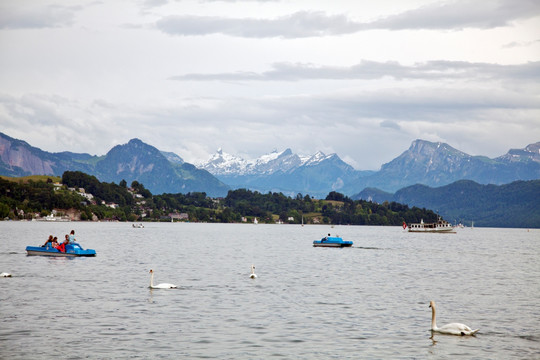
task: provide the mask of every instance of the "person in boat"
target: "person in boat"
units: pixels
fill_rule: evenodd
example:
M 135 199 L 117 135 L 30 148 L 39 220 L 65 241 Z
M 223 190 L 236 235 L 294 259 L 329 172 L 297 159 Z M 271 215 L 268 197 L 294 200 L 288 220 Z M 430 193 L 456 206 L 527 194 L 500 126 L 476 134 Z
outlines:
M 58 238 L 55 236 L 52 241 L 51 245 L 53 245 L 51 246 L 55 248 L 59 245 L 58 242 Z
M 49 238 L 47 240 L 41 247 L 48 247 L 49 244 L 52 244 L 53 240 L 53 236 L 51 235 L 49 235 Z
M 329 232 L 328 236 L 325 237 L 321 239 L 321 242 L 323 242 L 327 240 L 329 240 L 327 239 L 331 236 Z
M 73 243 L 76 242 L 75 235 L 75 231 L 73 230 L 72 229 L 69 235 L 69 243 Z
M 55 248 L 61 252 L 65 253 L 66 252 L 66 248 L 65 248 L 68 243 L 69 245 L 69 235 L 66 234 L 65 239 L 66 240 Z

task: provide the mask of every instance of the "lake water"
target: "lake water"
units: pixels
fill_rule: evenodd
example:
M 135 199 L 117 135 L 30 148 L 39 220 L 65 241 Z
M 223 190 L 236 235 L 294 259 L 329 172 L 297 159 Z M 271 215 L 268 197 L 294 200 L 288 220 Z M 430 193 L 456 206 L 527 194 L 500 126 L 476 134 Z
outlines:
M 251 359 L 283 358 L 287 359 L 402 358 L 453 359 L 457 357 L 484 359 L 540 359 L 540 230 L 475 228 L 458 230 L 457 234 L 407 234 L 399 227 L 265 225 L 239 224 L 149 223 L 139 230 L 126 223 L 80 223 L 0 222 L 0 271 L 12 272 L 13 278 L 0 278 L 0 359 L 176 359 L 180 358 Z M 82 246 L 97 250 L 96 258 L 52 258 L 26 255 L 25 246 L 43 244 L 50 233 L 62 238 L 72 228 Z M 462 322 L 481 331 L 475 337 L 431 336 L 429 300 L 437 302 L 437 323 Z M 311 242 L 329 233 L 354 241 L 353 248 L 337 249 L 313 248 Z M 149 290 L 149 269 L 155 270 L 155 283 L 166 282 L 177 284 L 179 289 Z M 249 279 L 251 263 L 256 265 L 257 279 Z

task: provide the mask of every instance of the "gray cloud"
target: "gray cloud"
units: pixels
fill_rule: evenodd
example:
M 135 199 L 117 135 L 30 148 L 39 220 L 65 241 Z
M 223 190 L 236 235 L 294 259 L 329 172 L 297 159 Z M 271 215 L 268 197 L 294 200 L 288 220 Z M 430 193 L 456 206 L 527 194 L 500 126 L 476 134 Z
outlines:
M 430 61 L 409 66 L 402 65 L 397 62 L 377 62 L 364 60 L 357 64 L 349 67 L 316 66 L 311 64 L 293 63 L 277 63 L 272 65 L 272 70 L 260 73 L 248 72 L 205 74 L 189 74 L 170 77 L 171 80 L 209 81 L 290 81 L 313 80 L 370 80 L 390 77 L 398 80 L 409 79 L 425 79 L 429 80 L 442 79 L 501 79 L 534 80 L 540 79 L 540 61 L 514 65 L 504 65 L 485 63 L 475 63 L 460 61 Z
M 369 23 L 366 27 L 370 28 L 398 30 L 411 29 L 452 29 L 475 28 L 486 29 L 510 25 L 513 20 L 532 18 L 540 14 L 540 3 L 535 0 L 496 0 L 488 1 L 463 0 L 457 1 L 438 2 Z
M 360 29 L 360 25 L 351 21 L 345 15 L 327 15 L 323 12 L 300 11 L 289 15 L 270 20 L 248 18 L 240 19 L 204 16 L 191 16 L 187 15 L 177 16 L 168 16 L 157 21 L 156 26 L 159 30 L 172 35 L 206 35 L 220 33 L 238 37 L 255 38 L 269 38 L 273 37 L 292 38 L 297 38 L 321 36 L 345 34 L 356 32 Z
M 79 6 L 68 6 L 52 5 L 46 6 L 34 5 L 26 7 L 22 6 L 20 7 L 14 6 L 0 5 L 0 29 L 13 29 L 36 28 L 53 28 L 69 26 L 73 23 L 76 12 L 82 8 Z
M 540 39 L 537 39 L 537 40 L 522 42 L 518 42 L 514 41 L 503 45 L 502 48 L 507 49 L 517 48 L 522 47 L 528 47 L 540 43 Z
M 203 3 L 211 3 L 218 2 L 231 3 L 242 2 L 246 3 L 250 2 L 261 3 L 280 2 L 282 0 L 198 0 L 198 2 Z M 173 0 L 175 1 L 167 0 L 143 0 L 142 3 L 143 6 L 149 8 L 154 7 L 158 7 L 173 2 L 182 2 L 182 0 Z
M 540 2 L 533 0 L 499 0 L 487 1 L 464 0 L 460 1 L 439 2 L 367 23 L 356 22 L 343 15 L 329 15 L 323 12 L 307 11 L 302 11 L 273 19 L 237 18 L 228 18 L 212 16 L 173 15 L 164 17 L 156 22 L 156 28 L 170 35 L 193 36 L 198 35 L 223 34 L 231 36 L 251 38 L 297 38 L 338 35 L 355 33 L 364 30 L 380 29 L 397 30 L 413 29 L 456 30 L 467 28 L 478 28 L 483 29 L 508 26 L 515 20 L 525 19 L 540 15 Z
M 424 119 L 436 122 L 451 119 L 474 119 L 478 112 L 491 110 L 512 111 L 516 109 L 538 111 L 540 107 L 540 103 L 536 97 L 531 95 L 524 95 L 509 91 L 500 90 L 464 89 L 427 88 L 382 90 L 370 92 L 357 92 L 346 95 L 335 95 L 329 94 L 320 96 L 300 97 L 289 97 L 277 100 L 278 104 L 269 100 L 263 102 L 264 106 L 269 106 L 271 110 L 279 108 L 288 113 L 303 113 L 315 117 L 319 114 L 328 114 L 325 120 L 329 121 L 333 115 L 343 121 L 347 119 L 370 118 L 389 119 L 393 121 L 404 120 L 417 120 Z
M 168 4 L 169 1 L 167 0 L 145 0 L 143 1 L 142 2 L 142 6 L 145 8 L 150 8 L 159 7 Z
M 398 130 L 402 129 L 401 128 L 397 122 L 390 120 L 385 120 L 380 123 L 380 125 L 381 127 L 393 129 Z

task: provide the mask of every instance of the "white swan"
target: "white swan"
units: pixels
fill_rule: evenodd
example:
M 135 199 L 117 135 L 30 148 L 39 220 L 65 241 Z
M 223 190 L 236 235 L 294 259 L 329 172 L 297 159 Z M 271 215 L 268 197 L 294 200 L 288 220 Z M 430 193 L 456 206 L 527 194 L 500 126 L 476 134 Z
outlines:
M 3 272 L 0 274 L 0 276 L 5 277 L 11 277 L 13 276 L 9 273 Z
M 473 330 L 464 324 L 458 323 L 453 323 L 447 324 L 439 328 L 436 324 L 436 317 L 435 302 L 430 300 L 430 305 L 428 306 L 432 308 L 432 320 L 431 329 L 433 332 L 437 332 L 442 334 L 457 335 L 462 336 L 469 335 L 473 335 L 480 330 L 479 329 Z
M 253 264 L 251 267 L 251 271 L 250 278 L 255 279 L 253 278 L 257 278 L 257 276 L 254 272 L 255 267 Z
M 152 289 L 166 289 L 177 288 L 177 286 L 173 284 L 167 283 L 162 283 L 154 286 L 153 283 L 153 281 L 154 273 L 152 269 L 148 272 L 151 274 L 150 285 L 149 287 Z

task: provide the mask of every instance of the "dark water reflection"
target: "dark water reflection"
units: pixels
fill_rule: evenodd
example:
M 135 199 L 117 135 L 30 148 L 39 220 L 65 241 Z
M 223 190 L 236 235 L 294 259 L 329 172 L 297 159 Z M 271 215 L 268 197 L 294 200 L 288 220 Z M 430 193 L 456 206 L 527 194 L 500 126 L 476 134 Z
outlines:
M 278 357 L 299 359 L 386 358 L 540 358 L 540 265 L 540 231 L 517 229 L 464 229 L 455 234 L 407 234 L 397 227 L 346 227 L 267 225 L 182 224 L 149 224 L 142 230 L 120 223 L 26 223 L 0 222 L 0 271 L 12 272 L 13 278 L 0 278 L 1 308 L 0 359 L 66 358 L 71 359 L 132 358 L 136 359 L 191 358 L 245 359 Z M 81 246 L 96 249 L 97 258 L 69 258 L 26 257 L 24 246 L 42 244 L 50 233 L 60 237 L 74 227 Z M 430 299 L 438 303 L 438 323 L 462 322 L 481 330 L 476 337 L 430 336 L 431 311 L 428 307 Z M 354 247 L 347 249 L 312 248 L 311 242 L 329 232 L 354 241 Z M 166 282 L 177 284 L 179 289 L 149 290 L 149 269 L 155 269 L 155 283 Z M 257 280 L 249 279 L 251 263 L 256 265 Z

